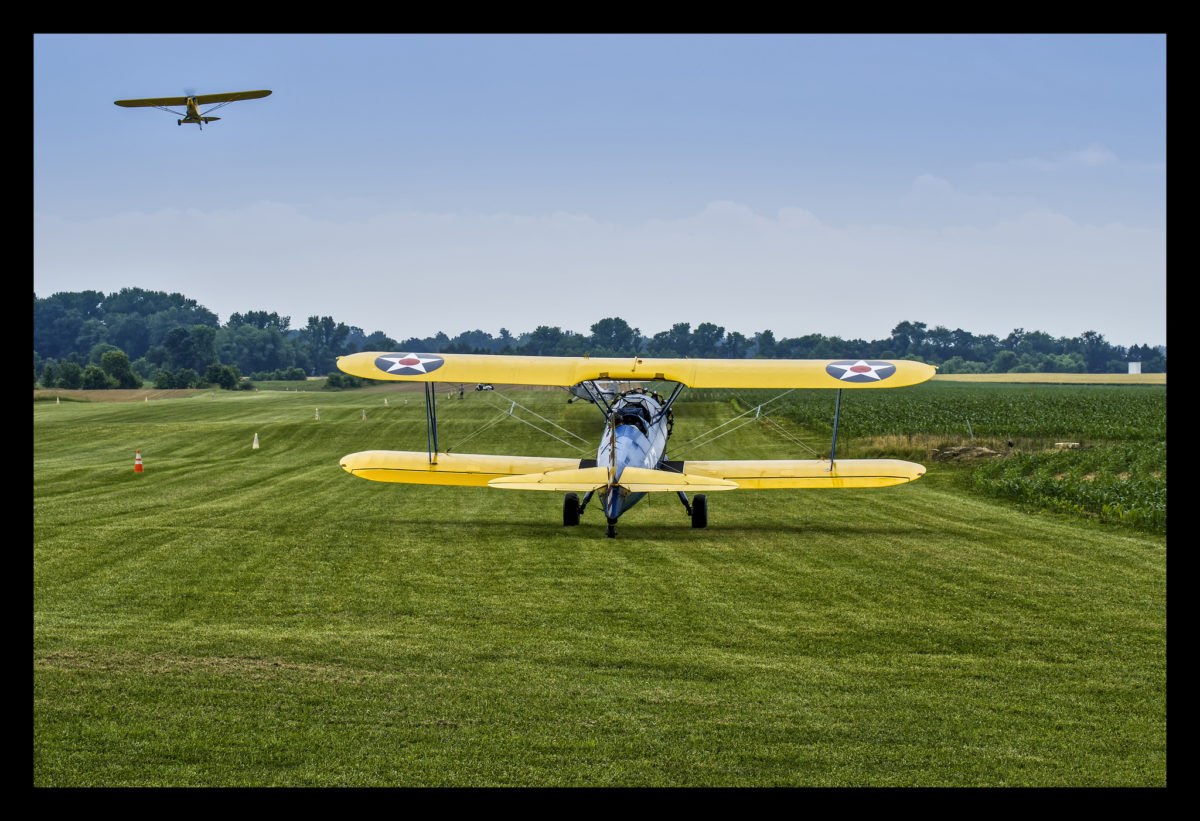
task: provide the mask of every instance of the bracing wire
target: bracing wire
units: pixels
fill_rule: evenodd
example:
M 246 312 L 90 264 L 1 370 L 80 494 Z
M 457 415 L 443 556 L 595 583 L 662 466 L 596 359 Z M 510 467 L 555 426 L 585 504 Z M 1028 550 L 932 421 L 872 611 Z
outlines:
M 492 390 L 495 395 L 513 403 L 513 407 L 518 407 L 530 414 L 540 419 L 568 435 L 590 446 L 590 442 L 584 438 L 547 418 L 524 406 L 509 397 Z
M 586 445 L 591 444 L 581 437 L 551 421 L 511 399 L 493 391 L 498 396 L 512 403 L 510 409 L 506 409 L 492 402 L 485 400 L 490 405 L 500 411 L 500 415 L 480 427 L 457 443 L 451 448 L 445 449 L 447 453 L 457 449 L 461 444 L 509 417 L 513 418 L 531 427 L 580 453 L 586 454 L 588 451 L 521 417 L 511 411 L 515 408 L 519 408 L 547 422 L 565 433 L 578 439 Z
M 671 448 L 672 457 L 678 458 L 681 452 L 687 452 L 700 446 L 708 444 L 754 421 L 753 418 L 730 430 L 711 438 L 706 438 L 716 431 L 752 413 L 760 414 L 760 410 L 797 389 L 793 388 L 783 392 L 764 402 L 750 408 L 742 413 L 678 446 Z

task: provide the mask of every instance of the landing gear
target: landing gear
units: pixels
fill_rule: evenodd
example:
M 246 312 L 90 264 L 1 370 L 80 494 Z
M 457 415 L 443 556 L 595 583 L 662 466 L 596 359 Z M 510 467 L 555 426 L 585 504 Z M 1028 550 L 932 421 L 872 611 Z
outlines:
M 564 526 L 577 526 L 580 521 L 580 515 L 581 511 L 578 494 L 574 493 L 567 493 L 564 498 L 563 507 L 563 522 Z
M 705 495 L 695 495 L 692 500 L 691 517 L 691 523 L 693 528 L 705 528 L 708 522 L 707 509 L 707 500 Z
M 703 528 L 707 526 L 707 499 L 705 495 L 699 494 L 694 496 L 690 505 L 686 495 L 683 491 L 678 491 L 678 496 L 685 509 L 686 512 L 690 519 L 693 528 Z
M 616 534 L 615 523 L 616 525 L 616 519 L 609 519 L 608 521 L 606 535 L 610 538 L 615 538 Z

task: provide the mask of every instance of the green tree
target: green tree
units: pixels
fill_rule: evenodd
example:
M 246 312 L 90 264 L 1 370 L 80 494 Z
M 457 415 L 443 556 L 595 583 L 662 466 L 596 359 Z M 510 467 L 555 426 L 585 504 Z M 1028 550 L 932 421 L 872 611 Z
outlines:
M 556 354 L 564 336 L 561 328 L 542 325 L 537 327 L 529 336 L 521 347 L 521 353 L 527 355 L 544 356 Z
M 745 358 L 749 350 L 750 342 L 741 332 L 731 331 L 726 334 L 722 347 L 722 352 L 725 357 L 737 359 Z
M 115 380 L 111 380 L 109 376 L 97 365 L 90 365 L 84 370 L 82 375 L 81 386 L 84 390 L 94 390 L 105 389 L 116 387 Z
M 616 356 L 637 354 L 641 339 L 640 330 L 633 328 L 623 319 L 616 317 L 609 317 L 601 320 L 591 326 L 591 337 L 589 341 L 594 351 L 600 355 L 609 355 Z
M 1010 371 L 1019 364 L 1019 360 L 1018 356 L 1012 349 L 1006 349 L 998 352 L 994 358 L 988 370 L 993 373 L 1006 373 Z
M 316 372 L 329 372 L 335 370 L 336 356 L 346 353 L 344 347 L 351 328 L 343 323 L 338 323 L 328 316 L 321 317 L 310 316 L 305 328 L 300 331 L 301 342 L 307 349 L 312 366 Z
M 690 347 L 690 355 L 697 358 L 709 358 L 718 357 L 722 354 L 720 347 L 725 335 L 724 327 L 709 323 L 700 323 L 692 335 Z
M 82 384 L 82 380 L 83 372 L 79 364 L 73 361 L 66 361 L 60 366 L 57 377 L 57 382 L 56 386 L 65 389 L 79 389 Z
M 239 387 L 241 380 L 241 374 L 237 367 L 215 363 L 208 366 L 205 373 L 204 381 L 216 385 L 226 390 L 234 390 Z
M 755 346 L 755 357 L 760 358 L 772 358 L 776 356 L 777 343 L 774 333 L 768 329 L 755 334 L 754 342 Z
M 100 363 L 101 368 L 117 387 L 127 389 L 134 389 L 142 387 L 142 380 L 132 371 L 130 362 L 125 352 L 118 349 L 105 352 L 102 356 Z

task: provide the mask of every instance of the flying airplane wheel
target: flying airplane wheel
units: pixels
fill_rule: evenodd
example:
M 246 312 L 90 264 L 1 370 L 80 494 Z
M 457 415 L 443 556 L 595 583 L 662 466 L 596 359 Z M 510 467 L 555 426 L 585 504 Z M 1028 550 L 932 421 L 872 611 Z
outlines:
M 567 493 L 564 498 L 563 507 L 563 522 L 564 526 L 577 526 L 580 522 L 580 509 L 579 498 L 576 493 Z
M 705 495 L 695 495 L 692 500 L 692 507 L 691 522 L 693 528 L 705 528 L 708 522 L 707 509 L 707 499 Z

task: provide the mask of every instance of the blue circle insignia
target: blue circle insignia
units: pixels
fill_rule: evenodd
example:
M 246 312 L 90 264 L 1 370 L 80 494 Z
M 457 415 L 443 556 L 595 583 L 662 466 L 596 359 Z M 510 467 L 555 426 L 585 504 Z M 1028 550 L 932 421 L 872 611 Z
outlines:
M 401 376 L 409 376 L 424 375 L 441 367 L 444 362 L 444 358 L 432 354 L 410 353 L 388 353 L 375 358 L 375 367 L 384 373 Z
M 826 367 L 826 372 L 831 376 L 843 382 L 853 382 L 857 383 L 882 381 L 893 375 L 896 370 L 896 365 L 890 362 L 877 360 L 842 360 L 830 363 Z

